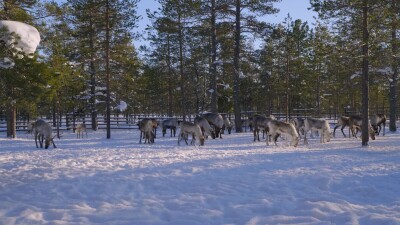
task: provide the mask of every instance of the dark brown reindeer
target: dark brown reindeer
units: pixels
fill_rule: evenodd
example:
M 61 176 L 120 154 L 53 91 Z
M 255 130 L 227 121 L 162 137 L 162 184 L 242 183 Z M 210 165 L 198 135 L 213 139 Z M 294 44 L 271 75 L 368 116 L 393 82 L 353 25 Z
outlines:
M 45 143 L 45 149 L 47 149 L 52 142 L 54 148 L 56 148 L 56 146 L 53 139 L 54 139 L 55 136 L 52 136 L 52 129 L 49 123 L 48 123 L 43 120 L 39 119 L 33 125 L 34 134 L 35 138 L 36 147 L 39 148 L 38 144 L 38 140 L 39 142 L 40 148 L 43 148 L 43 140 Z
M 216 113 L 206 113 L 201 116 L 204 118 L 208 121 L 210 125 L 214 127 L 215 135 L 212 135 L 213 140 L 214 139 L 218 137 L 221 138 L 222 138 L 221 131 L 222 130 L 224 126 L 224 122 L 223 118 L 220 114 Z
M 372 115 L 370 118 L 371 125 L 373 129 L 374 129 L 376 134 L 379 136 L 380 133 L 382 128 L 382 123 L 383 125 L 383 137 L 385 134 L 386 120 L 386 116 L 383 114 L 375 114 L 377 115 Z
M 338 118 L 336 126 L 334 127 L 333 136 L 334 138 L 335 136 L 335 132 L 338 127 L 341 126 L 341 131 L 345 138 L 346 136 L 343 130 L 347 125 L 349 128 L 349 136 L 350 134 L 350 130 L 349 121 L 350 117 L 344 116 L 342 116 Z

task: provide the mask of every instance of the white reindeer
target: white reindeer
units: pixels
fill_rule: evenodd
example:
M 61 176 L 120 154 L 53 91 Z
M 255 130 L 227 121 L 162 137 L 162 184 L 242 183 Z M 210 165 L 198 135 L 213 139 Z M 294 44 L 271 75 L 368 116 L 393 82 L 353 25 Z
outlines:
M 183 139 L 185 140 L 186 144 L 188 144 L 187 139 L 188 139 L 188 135 L 191 134 L 192 136 L 192 140 L 191 144 L 195 145 L 195 140 L 197 140 L 202 147 L 204 144 L 204 139 L 205 139 L 202 133 L 200 126 L 197 124 L 192 123 L 190 122 L 184 121 L 180 123 L 180 133 L 178 139 L 178 145 L 180 145 L 180 141 Z
M 36 147 L 39 148 L 37 141 L 38 142 L 39 140 L 40 148 L 43 148 L 43 140 L 45 143 L 45 148 L 46 150 L 49 146 L 51 142 L 52 143 L 54 148 L 56 148 L 56 146 L 53 139 L 54 139 L 55 136 L 52 136 L 52 129 L 49 123 L 45 122 L 46 121 L 39 119 L 41 120 L 37 120 L 33 125 L 34 134 L 35 138 Z
M 86 138 L 88 138 L 86 124 L 82 123 L 80 123 L 76 126 L 76 130 L 77 138 L 83 138 L 84 134 L 83 136 L 83 132 L 87 133 L 86 134 Z
M 291 123 L 295 126 L 296 130 L 297 131 L 299 135 L 304 135 L 304 119 L 299 117 L 294 118 L 290 119 L 290 123 Z
M 212 128 L 208 121 L 204 118 L 200 116 L 196 116 L 194 120 L 194 124 L 196 124 L 200 126 L 203 135 L 206 139 L 209 136 L 215 136 L 215 133 L 214 128 Z
M 269 134 L 272 138 L 276 146 L 278 146 L 276 142 L 278 138 L 281 134 L 285 134 L 291 137 L 290 146 L 298 147 L 297 146 L 298 144 L 300 139 L 298 134 L 293 124 L 284 122 L 282 121 L 274 120 L 270 120 L 267 124 L 269 132 Z M 267 145 L 269 145 L 269 139 L 267 136 L 266 141 Z
M 233 123 L 225 116 L 223 116 L 224 125 L 223 130 L 224 132 L 225 128 L 228 132 L 228 134 L 232 134 L 231 133 L 233 127 Z
M 304 121 L 304 143 L 307 144 L 308 144 L 307 135 L 308 131 L 312 131 L 315 130 L 319 131 L 320 135 L 320 143 L 330 142 L 330 127 L 328 121 L 319 119 L 311 118 L 306 118 Z
M 210 125 L 214 127 L 215 135 L 212 135 L 213 140 L 214 139 L 218 137 L 222 138 L 221 131 L 223 129 L 224 123 L 223 117 L 220 114 L 216 113 L 207 113 L 202 115 L 202 117 L 203 117 L 208 121 Z
M 176 129 L 178 126 L 178 120 L 174 118 L 170 118 L 172 119 L 167 119 L 162 121 L 161 125 L 162 129 L 163 137 L 165 137 L 166 131 L 168 129 L 170 129 L 170 134 L 171 138 L 173 133 L 174 137 L 176 136 Z
M 272 115 L 267 117 L 262 115 L 254 115 L 252 118 L 253 129 L 254 141 L 258 140 L 260 142 L 259 133 L 261 129 L 263 132 L 263 139 L 264 137 L 264 133 L 268 133 L 268 122 L 272 120 L 276 120 L 276 117 Z

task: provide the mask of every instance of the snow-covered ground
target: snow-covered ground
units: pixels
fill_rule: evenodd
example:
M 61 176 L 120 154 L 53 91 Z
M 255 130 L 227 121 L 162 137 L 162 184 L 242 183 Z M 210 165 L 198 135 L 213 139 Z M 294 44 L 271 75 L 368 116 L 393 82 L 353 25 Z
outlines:
M 201 224 L 332 224 L 390 225 L 400 224 L 400 134 L 389 134 L 371 142 L 369 148 L 362 148 L 360 140 L 343 138 L 339 131 L 330 143 L 322 144 L 316 139 L 312 139 L 307 147 L 302 143 L 296 148 L 287 146 L 281 141 L 279 146 L 266 146 L 265 142 L 253 142 L 252 133 L 224 135 L 223 139 L 207 140 L 204 147 L 178 146 L 176 137 L 158 137 L 152 145 L 138 144 L 139 136 L 136 130 L 112 130 L 112 139 L 106 140 L 104 131 L 90 132 L 88 139 L 76 139 L 75 134 L 64 132 L 62 140 L 56 140 L 57 149 L 37 149 L 31 136 L 21 133 L 16 141 L 0 137 L 0 224 L 172 224 L 176 225 Z

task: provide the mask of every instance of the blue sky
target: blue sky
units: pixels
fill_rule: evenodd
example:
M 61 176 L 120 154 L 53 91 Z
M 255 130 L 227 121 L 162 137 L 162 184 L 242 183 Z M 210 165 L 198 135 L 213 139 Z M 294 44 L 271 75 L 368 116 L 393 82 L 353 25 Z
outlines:
M 309 0 L 283 0 L 275 5 L 275 7 L 280 9 L 280 13 L 273 15 L 269 15 L 262 19 L 269 20 L 266 22 L 277 23 L 282 22 L 289 13 L 293 20 L 298 19 L 302 19 L 303 21 L 307 21 L 312 27 L 312 23 L 316 21 L 312 16 L 318 16 L 316 12 L 306 9 L 310 7 Z M 138 30 L 139 32 L 143 31 L 146 26 L 149 22 L 146 15 L 146 9 L 150 9 L 152 11 L 156 10 L 159 6 L 155 0 L 141 0 L 138 5 L 138 13 L 144 18 L 139 22 L 139 26 Z M 140 41 L 135 41 L 135 45 L 137 45 L 137 47 L 142 44 L 148 44 L 142 40 L 138 40 Z
M 316 19 L 313 19 L 313 16 L 317 16 L 316 12 L 306 9 L 310 7 L 309 0 L 283 0 L 275 5 L 280 9 L 280 13 L 273 15 L 269 15 L 262 19 L 269 20 L 266 22 L 277 23 L 282 22 L 289 13 L 293 20 L 297 19 L 301 19 L 304 21 L 308 21 L 310 26 Z M 149 9 L 153 11 L 157 9 L 159 5 L 155 0 L 141 0 L 138 4 L 138 12 L 143 18 L 139 23 L 139 27 L 136 31 L 143 32 L 149 22 L 149 21 L 146 15 L 146 9 Z M 137 47 L 142 44 L 148 44 L 142 40 L 134 41 Z M 59 2 L 65 2 L 65 0 L 56 0 Z

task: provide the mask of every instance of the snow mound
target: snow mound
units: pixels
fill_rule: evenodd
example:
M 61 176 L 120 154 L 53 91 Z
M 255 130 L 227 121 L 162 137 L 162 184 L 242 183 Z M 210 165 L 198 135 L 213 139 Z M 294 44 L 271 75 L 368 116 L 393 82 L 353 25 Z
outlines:
M 24 23 L 16 21 L 0 20 L 0 30 L 3 32 L 0 32 L 0 40 L 4 42 L 8 46 L 29 55 L 34 53 L 41 39 L 38 30 L 34 27 Z M 10 68 L 13 63 L 8 60 L 2 59 L 0 61 L 0 68 Z M 22 55 L 18 55 L 18 57 L 23 57 Z M 2 31 L 6 30 L 6 32 Z

